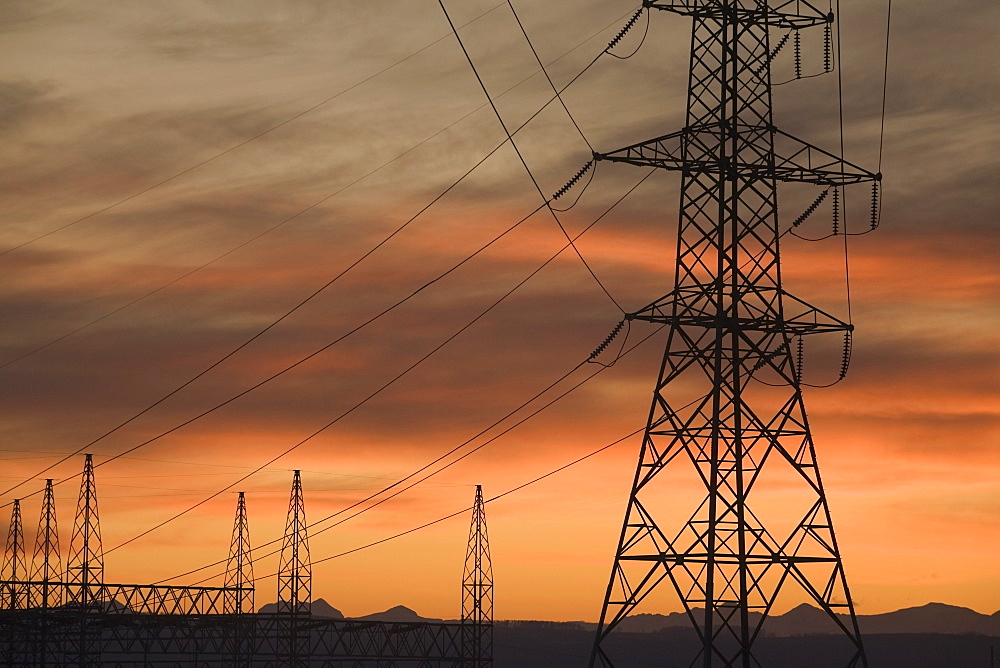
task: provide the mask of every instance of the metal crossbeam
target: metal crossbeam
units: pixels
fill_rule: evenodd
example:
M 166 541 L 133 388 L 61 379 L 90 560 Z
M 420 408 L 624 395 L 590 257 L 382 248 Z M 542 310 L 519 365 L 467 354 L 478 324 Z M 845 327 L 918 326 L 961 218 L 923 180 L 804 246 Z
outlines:
M 827 23 L 833 19 L 831 14 L 823 12 L 811 3 L 804 0 L 788 0 L 776 3 L 773 8 L 752 0 L 746 0 L 739 2 L 720 0 L 676 0 L 671 2 L 663 1 L 653 1 L 648 5 L 652 8 L 703 19 L 709 19 L 720 21 L 724 19 L 737 23 L 749 23 L 789 29 L 804 28 Z
M 809 183 L 818 185 L 841 186 L 881 180 L 880 174 L 870 172 L 824 150 L 772 127 L 756 127 L 743 126 L 737 129 L 742 141 L 751 146 L 764 135 L 771 135 L 770 139 L 775 151 L 752 155 L 752 160 L 730 159 L 710 145 L 719 141 L 720 131 L 718 127 L 688 128 L 606 153 L 596 153 L 594 159 L 669 170 L 725 176 L 728 180 L 745 179 L 768 179 L 788 183 Z

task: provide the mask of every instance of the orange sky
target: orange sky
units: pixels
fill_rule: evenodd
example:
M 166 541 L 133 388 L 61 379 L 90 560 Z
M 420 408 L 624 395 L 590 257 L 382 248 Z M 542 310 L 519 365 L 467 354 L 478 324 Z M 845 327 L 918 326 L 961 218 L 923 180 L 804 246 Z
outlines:
M 3 135 L 0 249 L 24 245 L 2 255 L 0 366 L 2 489 L 10 488 L 132 416 L 210 365 L 331 279 L 424 206 L 499 143 L 503 135 L 468 67 L 435 6 L 408 0 L 385 10 L 349 3 L 249 3 L 238 17 L 193 1 L 121 10 L 63 2 L 7 3 L 0 11 L 0 131 Z M 990 2 L 970 0 L 961 14 L 930 0 L 915 0 L 896 9 L 883 171 L 886 175 L 882 228 L 850 242 L 851 316 L 857 328 L 851 370 L 843 384 L 805 394 L 818 454 L 856 607 L 864 615 L 937 600 L 990 613 L 1000 607 L 1000 362 L 1000 280 L 994 92 L 985 87 Z M 246 490 L 254 545 L 276 539 L 283 527 L 291 469 L 302 469 L 310 521 L 334 514 L 466 441 L 585 359 L 622 316 L 568 251 L 412 372 L 291 454 L 176 521 L 107 555 L 107 580 L 149 583 L 226 557 L 237 488 Z M 104 547 L 113 548 L 230 484 L 328 423 L 425 355 L 555 254 L 566 242 L 549 215 L 540 212 L 465 265 L 392 312 L 256 391 L 97 471 Z M 512 150 L 503 149 L 378 251 L 268 333 L 163 404 L 91 448 L 97 464 L 206 410 L 328 344 L 456 264 L 541 203 Z M 497 586 L 496 617 L 571 620 L 598 617 L 638 449 L 635 438 L 487 507 Z M 550 471 L 643 426 L 664 340 L 660 334 L 544 412 L 429 481 L 311 540 L 314 560 L 334 555 L 466 508 L 478 482 L 488 498 Z M 635 59 L 602 59 L 567 92 L 566 101 L 595 150 L 608 150 L 677 129 L 682 123 L 688 23 L 660 12 Z M 403 604 L 431 617 L 456 617 L 468 519 L 459 517 L 374 548 L 316 564 L 314 593 L 351 616 Z M 679 178 L 658 173 L 580 239 L 579 248 L 616 300 L 634 310 L 670 291 Z M 844 2 L 847 158 L 873 168 L 877 159 L 883 7 Z M 550 68 L 556 82 L 568 81 L 600 51 L 635 3 L 589 1 L 565 13 L 557 4 L 518 8 L 546 63 L 572 51 Z M 782 245 L 786 286 L 792 293 L 846 318 L 843 244 L 785 239 Z M 560 108 L 550 107 L 518 135 L 519 145 L 547 193 L 557 190 L 591 154 Z M 502 6 L 463 29 L 490 91 L 504 91 L 534 73 L 533 58 Z M 831 149 L 839 142 L 832 76 L 775 88 L 776 119 L 782 128 Z M 572 234 L 585 228 L 644 175 L 636 168 L 602 164 L 579 205 L 561 218 Z M 545 81 L 537 75 L 498 99 L 501 112 L 516 126 L 549 98 Z M 38 512 L 40 478 L 4 495 L 3 504 L 21 496 L 30 545 Z M 815 349 L 806 363 L 817 384 L 837 376 L 839 350 Z M 77 482 L 56 488 L 64 552 L 69 541 Z M 782 220 L 793 218 L 815 194 L 790 189 L 782 193 Z M 859 230 L 868 222 L 864 186 L 850 192 L 849 214 Z M 829 211 L 821 209 L 801 230 L 821 237 L 829 228 Z M 460 24 L 495 5 L 451 5 Z M 70 477 L 83 466 L 80 456 L 43 476 Z M 259 583 L 258 605 L 274 599 L 274 578 Z M 442 37 L 447 38 L 370 80 L 365 79 Z M 565 389 L 597 368 L 588 365 L 558 387 Z M 257 563 L 257 575 L 273 572 L 276 558 Z M 636 323 L 629 343 L 653 332 Z

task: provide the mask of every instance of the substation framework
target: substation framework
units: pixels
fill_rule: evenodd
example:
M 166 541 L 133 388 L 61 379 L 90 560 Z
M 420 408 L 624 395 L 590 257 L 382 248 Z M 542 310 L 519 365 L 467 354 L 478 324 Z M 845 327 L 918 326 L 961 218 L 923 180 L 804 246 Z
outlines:
M 872 183 L 872 229 L 876 226 L 878 184 L 881 177 L 777 129 L 772 116 L 772 59 L 793 37 L 796 79 L 802 76 L 800 31 L 824 31 L 824 71 L 833 72 L 831 27 L 838 17 L 803 0 L 645 0 L 646 11 L 660 10 L 690 17 L 692 25 L 686 124 L 681 130 L 593 157 L 598 160 L 681 172 L 680 214 L 674 290 L 626 318 L 666 325 L 667 341 L 589 665 L 613 666 L 604 641 L 640 604 L 679 599 L 700 642 L 691 666 L 760 666 L 752 650 L 780 593 L 818 606 L 844 638 L 844 665 L 868 666 L 817 462 L 802 396 L 802 340 L 823 334 L 845 337 L 841 378 L 846 371 L 853 326 L 794 297 L 782 288 L 777 197 L 779 183 L 813 184 L 821 193 L 794 225 L 800 223 L 832 192 L 835 235 L 837 208 L 845 185 Z M 780 41 L 771 42 L 771 31 L 786 31 Z
M 14 666 L 231 666 L 254 667 L 456 666 L 486 668 L 492 665 L 492 574 L 481 489 L 477 486 L 462 586 L 462 618 L 456 622 L 390 622 L 312 617 L 311 610 L 311 566 L 301 473 L 295 470 L 277 576 L 278 596 L 274 613 L 254 612 L 254 581 L 245 496 L 239 493 L 224 587 L 126 584 L 105 583 L 94 467 L 90 454 L 85 457 L 79 500 L 65 571 L 62 567 L 52 481 L 47 479 L 33 558 L 26 560 L 20 501 L 14 501 L 0 584 L 0 664 Z

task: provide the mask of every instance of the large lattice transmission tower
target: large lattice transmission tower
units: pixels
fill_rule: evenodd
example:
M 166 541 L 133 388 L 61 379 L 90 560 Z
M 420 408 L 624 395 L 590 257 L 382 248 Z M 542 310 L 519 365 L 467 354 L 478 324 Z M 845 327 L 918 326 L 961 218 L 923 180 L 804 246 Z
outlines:
M 311 609 L 311 562 L 300 470 L 294 470 L 293 480 L 279 564 L 277 610 L 278 614 L 309 614 Z
M 35 544 L 31 580 L 32 606 L 46 608 L 60 605 L 62 601 L 62 587 L 53 584 L 61 581 L 63 574 L 58 535 L 58 528 L 52 479 L 47 479 L 42 504 Z
M 853 327 L 788 294 L 781 285 L 777 183 L 805 183 L 836 192 L 847 185 L 881 178 L 777 129 L 772 118 L 771 59 L 781 44 L 771 45 L 770 30 L 794 34 L 798 68 L 799 31 L 814 27 L 828 30 L 835 17 L 803 0 L 679 0 L 646 2 L 647 7 L 689 16 L 693 22 L 686 123 L 682 130 L 600 155 L 596 159 L 681 171 L 681 197 L 674 291 L 629 317 L 668 326 L 667 345 L 655 391 L 590 664 L 613 666 L 603 641 L 640 603 L 679 599 L 698 637 L 701 649 L 690 665 L 758 667 L 752 648 L 778 598 L 817 605 L 844 637 L 844 664 L 867 665 L 803 405 L 798 349 L 802 337 L 828 333 L 846 337 Z
M 69 585 L 67 589 L 67 602 L 79 605 L 82 609 L 95 602 L 94 597 L 104 582 L 104 572 L 103 553 L 98 510 L 96 483 L 92 455 L 88 453 L 85 457 L 77 508 L 71 539 L 67 563 L 66 581 Z
M 254 582 L 248 519 L 244 492 L 240 491 L 238 495 L 236 512 L 228 560 L 224 586 L 232 591 L 226 593 L 224 609 L 227 614 L 241 614 L 254 612 Z
M 484 502 L 481 485 L 477 485 L 471 521 L 468 545 L 463 575 L 462 596 L 462 644 L 463 666 L 487 667 L 492 665 L 493 611 L 493 576 Z
M 26 569 L 25 552 L 22 519 L 19 499 L 14 499 L 12 506 L 11 516 L 5 548 L 3 567 L 1 577 L 7 581 L 3 594 L 0 607 L 13 610 L 26 608 L 28 603 L 28 593 L 24 581 L 27 576 Z

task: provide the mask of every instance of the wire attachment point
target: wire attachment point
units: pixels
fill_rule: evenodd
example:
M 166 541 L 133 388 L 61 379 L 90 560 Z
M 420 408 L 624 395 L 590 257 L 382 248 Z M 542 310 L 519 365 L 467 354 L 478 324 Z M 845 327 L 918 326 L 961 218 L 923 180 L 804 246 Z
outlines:
M 605 50 L 608 53 L 614 48 L 636 23 L 641 15 L 647 9 L 645 1 L 642 6 L 636 10 L 632 16 L 623 27 L 609 42 Z
M 803 212 L 792 224 L 792 228 L 797 227 L 803 223 L 818 207 L 825 199 L 829 191 L 829 188 L 820 193 L 820 194 Z
M 871 230 L 875 230 L 880 225 L 880 204 L 879 181 L 877 180 L 872 182 L 871 206 L 870 219 L 870 224 Z
M 594 166 L 595 161 L 593 158 L 583 165 L 574 176 L 569 179 L 565 185 L 560 188 L 552 195 L 551 200 L 553 201 L 557 200 L 565 194 L 570 189 Z
M 627 322 L 631 321 L 630 314 L 626 314 L 626 317 L 619 321 L 608 336 L 602 342 L 590 355 L 586 361 L 590 363 L 600 363 L 596 362 L 596 358 L 600 356 L 621 332 Z M 614 364 L 621 353 L 611 363 L 603 366 L 610 366 Z

